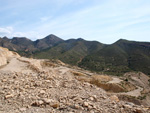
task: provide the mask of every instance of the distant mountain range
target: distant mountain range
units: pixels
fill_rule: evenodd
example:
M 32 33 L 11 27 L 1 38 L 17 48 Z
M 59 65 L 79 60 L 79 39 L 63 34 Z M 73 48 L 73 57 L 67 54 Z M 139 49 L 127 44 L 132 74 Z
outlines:
M 46 59 L 59 59 L 64 62 L 72 65 L 76 65 L 83 68 L 88 69 L 92 71 L 100 72 L 108 74 L 111 74 L 120 75 L 126 72 L 131 71 L 141 71 L 145 73 L 146 74 L 150 75 L 150 43 L 148 42 L 138 42 L 121 39 L 114 43 L 109 45 L 100 43 L 101 42 L 93 41 L 87 41 L 81 38 L 77 39 L 74 39 L 64 40 L 52 34 L 44 38 L 35 41 L 31 41 L 30 39 L 23 37 L 15 37 L 11 39 L 10 39 L 6 37 L 0 38 L 0 46 L 7 48 L 10 50 L 15 51 L 22 55 L 29 57 L 39 58 Z

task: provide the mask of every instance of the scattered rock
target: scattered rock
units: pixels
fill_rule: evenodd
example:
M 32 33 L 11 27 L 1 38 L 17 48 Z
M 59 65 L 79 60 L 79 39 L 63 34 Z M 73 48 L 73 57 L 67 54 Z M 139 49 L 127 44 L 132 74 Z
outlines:
M 54 103 L 50 105 L 52 106 L 50 107 L 57 108 L 59 107 L 59 103 Z
M 49 104 L 53 102 L 53 101 L 54 100 L 45 98 L 43 99 L 44 103 Z
M 115 95 L 114 95 L 110 97 L 111 102 L 112 101 L 119 102 L 119 98 Z
M 133 107 L 130 105 L 123 105 L 125 109 L 126 108 L 131 109 Z
M 26 108 L 20 108 L 21 113 L 22 112 L 26 111 Z
M 44 90 L 40 90 L 40 94 L 45 94 L 46 92 Z
M 10 95 L 6 95 L 5 98 L 6 99 L 11 98 L 15 95 L 11 94 L 8 94 Z
M 80 109 L 80 106 L 78 104 L 74 104 L 76 105 L 74 106 L 76 109 Z
M 136 108 L 135 111 L 135 113 L 143 113 L 141 109 L 140 108 Z
M 93 113 L 121 113 L 119 112 L 126 113 L 132 113 L 133 111 L 136 113 L 142 113 L 144 111 L 148 113 L 150 108 L 144 109 L 144 106 L 140 106 L 132 105 L 132 103 L 128 103 L 123 101 L 119 101 L 118 97 L 115 95 L 108 97 L 105 91 L 98 87 L 89 83 L 78 81 L 71 73 L 72 69 L 75 73 L 76 70 L 66 65 L 64 66 L 52 66 L 43 68 L 40 64 L 41 60 L 30 59 L 21 57 L 22 61 L 16 60 L 19 64 L 23 65 L 23 70 L 16 72 L 4 72 L 0 70 L 0 86 L 1 84 L 0 91 L 0 105 L 0 112 L 15 113 L 23 112 L 30 113 L 51 113 L 49 112 L 56 113 Z M 31 64 L 33 69 L 38 71 L 34 71 L 29 68 Z M 83 73 L 84 69 L 83 71 L 78 70 L 77 72 Z M 27 72 L 26 69 L 30 69 Z
M 89 103 L 88 102 L 84 102 L 83 105 L 84 107 L 88 107 L 89 105 Z
M 44 104 L 45 103 L 41 100 L 37 101 L 36 101 L 30 105 L 33 106 L 38 107 Z
M 92 97 L 88 98 L 92 101 L 95 99 Z

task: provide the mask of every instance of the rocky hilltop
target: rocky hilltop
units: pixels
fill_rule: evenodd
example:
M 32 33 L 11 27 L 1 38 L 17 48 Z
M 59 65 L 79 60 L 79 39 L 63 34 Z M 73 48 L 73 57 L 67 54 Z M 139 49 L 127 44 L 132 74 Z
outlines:
M 2 62 L 1 65 L 5 65 L 0 68 L 0 112 L 3 113 L 46 113 L 150 113 L 150 109 L 148 105 L 137 105 L 131 102 L 122 100 L 118 97 L 119 92 L 113 92 L 113 89 L 109 90 L 104 88 L 106 87 L 101 87 L 101 84 L 112 84 L 116 84 L 119 88 L 123 85 L 119 85 L 124 80 L 122 79 L 111 76 L 101 75 L 95 75 L 95 74 L 77 67 L 73 67 L 69 66 L 58 60 L 42 60 L 32 59 L 20 57 L 15 53 L 11 52 L 4 48 L 0 48 L 0 52 L 1 58 L 5 58 L 7 62 Z M 134 85 L 128 90 L 124 91 L 125 89 L 120 91 L 126 93 L 136 89 Z M 130 80 L 130 74 L 124 75 Z M 136 79 L 136 75 L 131 79 Z M 123 93 L 119 95 L 124 95 Z M 8 59 L 9 57 L 9 63 Z

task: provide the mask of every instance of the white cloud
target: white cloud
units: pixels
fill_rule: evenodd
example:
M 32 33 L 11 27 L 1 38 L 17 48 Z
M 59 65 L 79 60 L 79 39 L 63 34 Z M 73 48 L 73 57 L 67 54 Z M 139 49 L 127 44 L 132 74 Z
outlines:
M 12 34 L 13 30 L 13 28 L 11 27 L 6 27 L 2 28 L 1 26 L 0 31 L 0 36 L 10 36 Z
M 18 6 L 22 7 L 22 5 L 20 5 L 26 3 L 23 7 L 25 11 L 27 6 L 30 2 L 30 6 L 34 6 L 34 7 L 43 5 L 47 10 L 44 12 L 43 7 L 41 9 L 44 13 L 40 14 L 35 9 L 35 13 L 40 15 L 39 17 L 38 15 L 37 21 L 25 20 L 20 20 L 22 21 L 26 21 L 22 23 L 18 23 L 18 20 L 16 25 L 13 25 L 14 28 L 18 27 L 18 30 L 10 29 L 6 27 L 4 28 L 0 28 L 0 34 L 2 35 L 7 34 L 13 36 L 24 36 L 30 38 L 34 40 L 38 38 L 42 38 L 52 33 L 66 39 L 74 37 L 75 38 L 81 37 L 90 40 L 99 40 L 100 42 L 107 43 L 112 43 L 111 39 L 112 40 L 116 40 L 119 38 L 131 38 L 134 36 L 138 38 L 138 37 L 143 36 L 140 34 L 147 34 L 147 37 L 149 37 L 150 33 L 144 31 L 144 29 L 149 28 L 150 24 L 149 25 L 150 19 L 150 2 L 141 0 L 133 0 L 135 1 L 127 0 L 108 0 L 104 1 L 98 0 L 92 0 L 94 4 L 86 5 L 86 3 L 92 3 L 92 2 L 88 2 L 91 0 L 82 0 L 78 1 L 74 0 L 50 0 L 52 1 L 46 0 L 37 0 L 36 5 L 34 1 L 28 2 L 24 1 L 23 3 L 22 2 L 17 2 Z M 49 4 L 52 4 L 52 7 L 48 8 L 46 6 Z M 74 7 L 76 3 L 77 8 L 72 10 L 73 5 Z M 25 32 L 18 32 L 20 29 Z M 65 7 L 66 8 L 71 10 L 70 10 L 66 11 Z M 31 14 L 31 19 L 33 18 Z M 147 23 L 143 25 L 142 23 Z M 130 32 L 132 31 L 133 33 Z
M 10 38 L 15 37 L 26 37 L 31 39 L 32 40 L 37 40 L 35 39 L 41 38 L 41 36 L 38 32 L 34 31 L 24 32 L 15 32 L 14 28 L 9 26 L 10 27 L 6 27 L 2 28 L 1 26 L 0 31 L 0 37 L 2 37 L 6 36 Z
M 31 31 L 29 32 L 15 32 L 11 35 L 14 37 L 26 37 L 32 40 L 36 40 L 37 39 L 42 36 L 37 32 L 35 31 Z

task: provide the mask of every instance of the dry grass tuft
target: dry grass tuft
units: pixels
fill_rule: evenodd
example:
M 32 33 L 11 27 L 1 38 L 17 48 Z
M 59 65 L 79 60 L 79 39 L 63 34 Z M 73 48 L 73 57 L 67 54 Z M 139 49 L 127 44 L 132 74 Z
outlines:
M 94 81 L 104 82 L 108 82 L 112 80 L 112 77 L 105 75 L 93 75 L 91 76 Z
M 56 64 L 49 61 L 45 61 L 45 60 L 41 62 L 41 66 L 44 67 L 56 67 Z
M 72 74 L 76 76 L 87 76 L 83 73 L 79 72 L 71 71 Z

